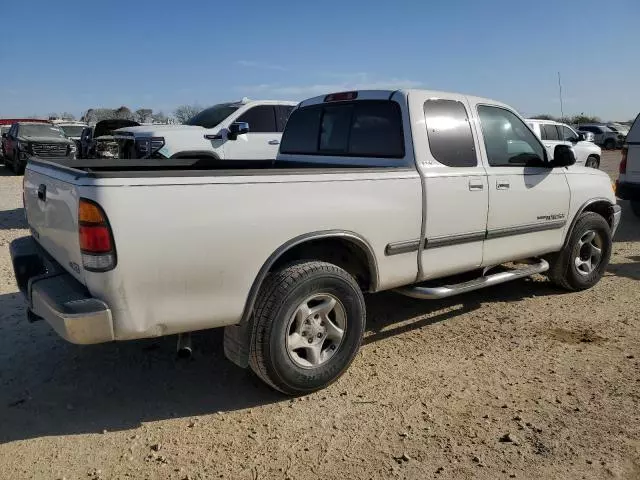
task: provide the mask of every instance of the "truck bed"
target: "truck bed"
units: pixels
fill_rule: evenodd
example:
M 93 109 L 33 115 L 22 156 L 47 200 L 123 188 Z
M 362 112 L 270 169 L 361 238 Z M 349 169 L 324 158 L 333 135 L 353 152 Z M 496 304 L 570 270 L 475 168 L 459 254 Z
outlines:
M 298 161 L 231 160 L 201 159 L 83 159 L 53 158 L 45 160 L 37 158 L 30 158 L 30 163 L 56 169 L 68 173 L 72 173 L 78 177 L 99 178 L 181 177 L 208 176 L 214 175 L 215 170 L 215 176 L 238 175 L 241 170 L 243 175 L 259 175 L 272 174 L 274 169 L 278 170 L 278 174 L 299 173 L 302 168 L 307 173 L 324 173 L 330 168 L 332 172 L 339 171 L 351 171 L 356 168 L 360 171 L 387 169 L 408 169 L 404 165 L 392 166 L 376 166 L 339 163 L 323 163 Z

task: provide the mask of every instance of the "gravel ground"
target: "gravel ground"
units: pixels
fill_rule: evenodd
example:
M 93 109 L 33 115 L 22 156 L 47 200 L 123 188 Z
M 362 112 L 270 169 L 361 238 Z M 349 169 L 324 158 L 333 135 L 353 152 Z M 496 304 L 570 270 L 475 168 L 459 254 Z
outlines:
M 591 291 L 568 294 L 553 289 L 541 276 L 446 300 L 426 303 L 386 293 L 368 297 L 368 331 L 362 350 L 345 376 L 328 389 L 294 401 L 272 392 L 248 372 L 236 368 L 223 358 L 220 331 L 203 332 L 194 337 L 195 356 L 189 361 L 176 361 L 173 338 L 81 347 L 63 342 L 44 322 L 26 323 L 24 305 L 13 280 L 8 253 L 9 241 L 26 233 L 20 198 L 21 178 L 10 176 L 0 166 L 0 478 L 85 479 L 138 478 L 163 479 L 436 478 L 440 479 L 563 478 L 640 478 L 640 223 L 626 209 L 606 277 Z M 617 167 L 619 153 L 606 152 L 602 167 L 613 174 Z

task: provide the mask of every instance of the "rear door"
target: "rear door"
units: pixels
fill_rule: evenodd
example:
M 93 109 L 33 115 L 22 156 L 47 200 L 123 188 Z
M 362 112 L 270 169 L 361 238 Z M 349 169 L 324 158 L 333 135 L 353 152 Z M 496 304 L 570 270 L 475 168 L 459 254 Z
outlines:
M 277 154 L 282 133 L 278 131 L 276 116 L 276 110 L 274 105 L 258 105 L 251 108 L 239 116 L 235 121 L 238 122 L 245 122 L 249 124 L 249 133 L 241 135 L 235 140 L 227 140 L 224 145 L 224 149 L 225 159 L 232 160 L 274 160 Z
M 33 163 L 25 171 L 24 183 L 25 205 L 27 220 L 33 236 L 46 251 L 71 274 L 78 280 L 84 283 L 81 252 L 79 242 L 77 214 L 79 195 L 73 182 L 74 175 Z
M 489 189 L 489 211 L 487 219 L 487 237 L 484 244 L 483 264 L 489 266 L 515 259 L 521 259 L 540 254 L 559 250 L 563 241 L 563 233 L 569 211 L 570 191 L 563 168 L 549 168 L 545 148 L 519 117 L 509 109 L 500 106 L 479 104 L 477 108 L 480 129 L 483 140 L 483 154 L 487 172 Z
M 626 138 L 627 152 L 627 165 L 625 178 L 620 180 L 623 181 L 640 185 L 640 115 L 638 115 Z
M 443 93 L 436 98 L 425 97 L 420 104 L 422 110 L 412 112 L 414 119 L 422 117 L 425 122 L 414 123 L 414 137 L 418 158 L 426 159 L 418 164 L 425 179 L 425 191 L 424 202 L 426 239 L 421 251 L 423 279 L 466 271 L 479 267 L 482 263 L 488 206 L 487 174 L 478 154 L 477 144 L 472 132 L 468 103 L 464 96 Z M 426 137 L 427 141 L 422 153 L 422 137 Z

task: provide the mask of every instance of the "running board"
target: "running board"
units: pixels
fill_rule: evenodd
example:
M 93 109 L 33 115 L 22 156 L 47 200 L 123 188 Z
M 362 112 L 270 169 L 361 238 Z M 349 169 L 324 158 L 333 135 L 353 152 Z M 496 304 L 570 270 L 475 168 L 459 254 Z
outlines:
M 469 281 L 457 284 L 434 287 L 409 286 L 393 290 L 397 293 L 417 299 L 430 300 L 445 298 L 495 285 L 545 272 L 549 269 L 549 263 L 541 258 L 538 263 L 520 269 L 488 275 Z

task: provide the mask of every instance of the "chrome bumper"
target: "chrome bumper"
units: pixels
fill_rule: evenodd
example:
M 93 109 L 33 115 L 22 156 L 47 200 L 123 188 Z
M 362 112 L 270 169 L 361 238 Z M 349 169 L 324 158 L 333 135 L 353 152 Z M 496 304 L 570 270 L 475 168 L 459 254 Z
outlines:
M 614 205 L 612 208 L 612 226 L 611 233 L 612 237 L 614 236 L 619 226 L 621 219 L 622 213 L 622 209 L 620 205 Z
M 108 306 L 100 300 L 91 297 L 86 288 L 68 273 L 43 250 L 32 237 L 25 237 L 12 241 L 10 248 L 14 271 L 18 285 L 27 300 L 30 320 L 45 319 L 61 337 L 72 343 L 81 344 L 89 344 L 102 343 L 114 340 L 113 323 L 111 312 Z

